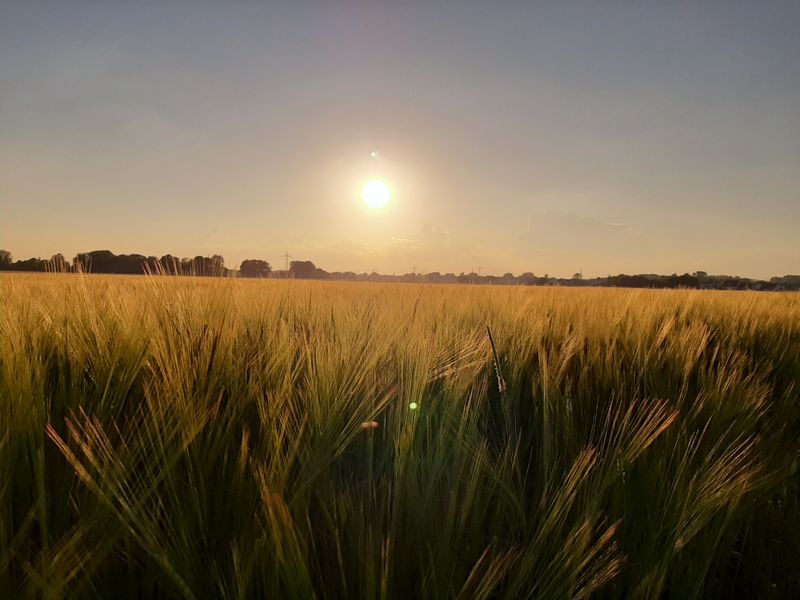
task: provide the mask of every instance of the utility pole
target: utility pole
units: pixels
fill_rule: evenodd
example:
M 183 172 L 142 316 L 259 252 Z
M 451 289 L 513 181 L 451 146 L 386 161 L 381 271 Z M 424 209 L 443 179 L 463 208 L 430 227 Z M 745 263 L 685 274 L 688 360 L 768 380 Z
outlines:
M 285 259 L 285 269 L 288 273 L 289 269 L 289 259 L 294 257 L 290 255 L 289 256 L 288 250 L 286 250 L 284 255 L 281 256 Z

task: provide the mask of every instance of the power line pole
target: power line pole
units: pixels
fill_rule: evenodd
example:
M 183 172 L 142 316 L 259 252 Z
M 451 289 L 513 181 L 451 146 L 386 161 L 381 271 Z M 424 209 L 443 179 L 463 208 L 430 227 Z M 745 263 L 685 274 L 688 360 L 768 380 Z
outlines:
M 289 259 L 294 257 L 290 255 L 289 256 L 288 250 L 286 250 L 284 255 L 281 256 L 285 259 L 285 269 L 288 273 L 289 267 Z

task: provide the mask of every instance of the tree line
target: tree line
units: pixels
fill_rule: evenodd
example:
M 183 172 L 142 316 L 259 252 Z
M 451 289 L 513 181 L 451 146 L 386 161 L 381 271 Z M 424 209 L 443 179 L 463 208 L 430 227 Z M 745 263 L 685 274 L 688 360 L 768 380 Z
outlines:
M 227 269 L 222 255 L 186 257 L 182 258 L 169 254 L 159 257 L 136 254 L 123 254 L 117 255 L 107 250 L 100 250 L 77 254 L 70 262 L 60 253 L 52 256 L 48 259 L 32 258 L 26 260 L 14 261 L 11 253 L 6 250 L 0 250 L 0 270 L 11 271 L 45 272 L 62 273 L 78 272 L 112 274 L 141 274 L 148 273 L 168 275 L 207 276 L 225 277 L 237 275 L 248 277 L 268 276 L 271 270 L 270 264 L 262 260 L 244 260 L 239 270 Z
M 223 256 L 216 254 L 211 256 L 179 257 L 169 254 L 160 257 L 137 254 L 123 254 L 117 255 L 108 250 L 97 250 L 78 254 L 69 261 L 60 253 L 53 255 L 49 259 L 35 258 L 14 261 L 12 253 L 6 250 L 0 250 L 0 271 L 67 273 L 130 274 L 148 274 L 217 277 L 269 278 L 274 275 L 281 277 L 306 279 L 325 278 L 328 273 L 316 267 L 311 261 L 292 261 L 288 272 L 274 273 L 269 262 L 262 259 L 246 259 L 241 262 L 238 269 L 227 268 Z
M 569 278 L 550 277 L 547 273 L 540 277 L 529 271 L 516 276 L 510 272 L 500 276 L 473 273 L 418 273 L 392 274 L 344 272 L 329 272 L 317 267 L 312 261 L 298 260 L 290 262 L 288 270 L 273 271 L 270 263 L 262 259 L 246 259 L 241 262 L 238 269 L 227 268 L 222 255 L 186 257 L 182 258 L 169 254 L 159 257 L 136 254 L 115 254 L 107 250 L 99 250 L 78 254 L 69 261 L 61 254 L 56 254 L 47 259 L 37 258 L 15 261 L 8 250 L 0 250 L 0 271 L 16 271 L 66 273 L 77 272 L 111 274 L 148 274 L 217 277 L 316 279 L 343 281 L 367 281 L 423 283 L 450 283 L 496 285 L 552 285 L 576 287 L 589 286 L 637 288 L 667 288 L 753 290 L 800 290 L 800 275 L 789 275 L 774 277 L 767 281 L 724 275 L 710 275 L 704 271 L 667 275 L 646 274 L 632 275 L 619 274 L 596 278 L 584 278 L 580 272 Z

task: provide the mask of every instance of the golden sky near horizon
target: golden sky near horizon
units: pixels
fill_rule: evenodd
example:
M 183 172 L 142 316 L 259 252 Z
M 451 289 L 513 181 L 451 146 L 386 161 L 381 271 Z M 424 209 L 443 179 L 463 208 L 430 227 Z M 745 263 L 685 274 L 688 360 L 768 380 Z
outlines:
M 279 6 L 175 2 L 164 5 L 6 2 L 0 9 L 0 243 L 18 258 L 103 249 L 152 255 L 222 254 L 230 267 L 247 258 L 263 258 L 280 267 L 284 250 L 328 270 L 435 271 L 569 275 L 581 269 L 588 276 L 622 273 L 703 271 L 761 277 L 800 272 L 800 30 L 798 3 L 670 5 L 459 4 L 455 5 L 338 2 Z M 387 203 L 375 209 L 364 202 L 364 189 L 371 180 L 386 185 Z M 384 191 L 372 189 L 378 205 Z

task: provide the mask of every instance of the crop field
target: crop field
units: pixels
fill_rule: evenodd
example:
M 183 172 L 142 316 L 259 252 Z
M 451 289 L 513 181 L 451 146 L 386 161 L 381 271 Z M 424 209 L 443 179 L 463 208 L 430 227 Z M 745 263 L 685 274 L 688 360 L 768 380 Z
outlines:
M 776 293 L 402 285 L 164 277 L 68 275 L 3 275 L 0 279 L 0 598 L 488 598 L 780 598 L 800 594 L 800 294 Z

